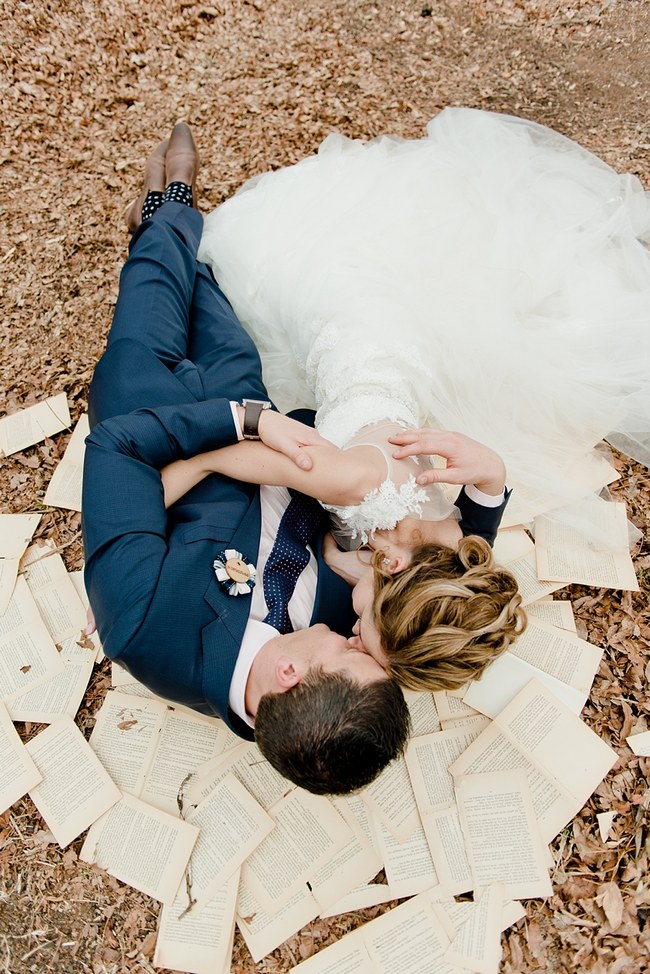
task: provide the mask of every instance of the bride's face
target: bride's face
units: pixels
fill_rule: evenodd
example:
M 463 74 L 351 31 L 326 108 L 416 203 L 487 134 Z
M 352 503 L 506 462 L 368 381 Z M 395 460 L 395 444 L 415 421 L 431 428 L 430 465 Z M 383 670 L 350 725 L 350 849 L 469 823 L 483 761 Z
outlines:
M 370 568 L 361 578 L 353 590 L 352 597 L 354 609 L 359 617 L 353 628 L 353 636 L 350 642 L 355 648 L 369 654 L 382 666 L 386 666 L 386 657 L 382 648 L 379 634 L 374 621 L 374 595 L 373 572 Z
M 390 563 L 389 570 L 393 572 L 401 570 L 411 563 L 413 549 L 423 544 L 438 544 L 456 548 L 462 534 L 458 522 L 455 518 L 451 517 L 441 520 L 428 520 L 408 516 L 398 523 L 394 529 L 376 531 L 371 540 L 371 546 L 376 550 L 384 549 Z

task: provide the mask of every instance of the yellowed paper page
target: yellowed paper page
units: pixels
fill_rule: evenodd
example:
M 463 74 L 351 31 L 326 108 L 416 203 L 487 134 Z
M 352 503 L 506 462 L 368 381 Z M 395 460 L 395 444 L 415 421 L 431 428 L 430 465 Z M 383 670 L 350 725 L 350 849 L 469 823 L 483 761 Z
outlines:
M 450 944 L 442 925 L 435 914 L 425 892 L 409 900 L 361 928 L 363 937 L 376 970 L 382 974 L 394 974 L 398 971 L 407 971 L 411 974 L 453 974 L 453 969 L 443 958 Z
M 533 679 L 545 686 L 574 713 L 579 714 L 588 697 L 588 693 L 576 689 L 548 674 L 510 652 L 507 651 L 491 663 L 478 680 L 474 681 L 466 691 L 465 701 L 478 709 L 487 716 L 493 718 Z
M 148 699 L 162 700 L 155 693 L 143 684 L 135 680 L 131 674 L 118 664 L 111 660 L 111 682 L 113 687 L 131 696 L 139 696 Z
M 323 949 L 305 961 L 291 968 L 292 974 L 347 974 L 376 974 L 377 969 L 371 961 L 360 928 L 347 934 L 335 943 Z
M 441 723 L 450 720 L 454 720 L 471 716 L 476 716 L 478 712 L 463 702 L 462 698 L 444 691 L 436 691 L 433 694 Z
M 627 742 L 634 754 L 645 757 L 650 756 L 650 731 L 644 731 L 646 732 L 636 733 L 631 735 L 626 738 Z
M 74 718 L 80 706 L 94 668 L 95 652 L 80 645 L 76 636 L 61 642 L 60 658 L 64 667 L 62 671 L 34 689 L 12 699 L 9 708 L 12 720 L 39 723 L 51 723 L 64 713 Z
M 83 466 L 85 451 L 85 439 L 89 434 L 89 423 L 87 414 L 83 414 L 76 425 L 62 459 L 58 465 L 48 486 L 43 502 L 48 505 L 81 512 Z
M 306 885 L 301 885 L 286 903 L 271 914 L 266 913 L 242 879 L 240 883 L 236 920 L 238 926 L 255 964 L 317 916 L 319 911 L 318 905 Z
M 64 665 L 53 641 L 42 619 L 24 578 L 19 575 L 7 610 L 0 618 L 0 698 L 7 704 L 27 691 L 36 687 L 63 671 Z
M 461 728 L 442 731 L 410 740 L 405 756 L 407 766 L 417 805 L 421 815 L 438 808 L 443 808 L 455 804 L 454 780 L 448 769 L 455 760 L 464 752 L 483 729 L 482 722 L 478 728 Z
M 56 553 L 46 553 L 48 549 L 32 546 L 26 553 L 24 573 L 25 579 L 43 620 L 55 643 L 59 643 L 66 639 L 81 636 L 86 626 L 86 610 L 78 595 L 60 554 Z
M 230 971 L 239 875 L 237 871 L 220 889 L 213 899 L 200 913 L 193 911 L 186 913 L 187 897 L 181 892 L 170 906 L 164 905 L 161 912 L 156 946 L 153 961 L 154 966 L 194 974 L 219 974 L 223 971 Z
M 165 904 L 173 904 L 198 834 L 198 829 L 155 808 L 130 795 L 125 796 L 91 827 L 80 853 L 80 860 L 89 863 L 95 863 L 119 880 Z
M 166 706 L 157 700 L 149 700 L 115 691 L 109 691 L 96 715 L 96 722 L 89 740 L 89 744 L 107 771 L 123 793 L 140 797 L 146 774 L 152 760 L 166 716 Z
M 505 566 L 511 562 L 534 552 L 534 542 L 526 530 L 522 527 L 513 527 L 506 530 L 500 530 L 495 541 L 493 548 L 494 559 L 497 564 Z
M 522 600 L 524 606 L 537 601 L 564 587 L 567 582 L 557 581 L 539 580 L 535 551 L 534 551 L 504 565 L 508 570 L 515 577 Z
M 9 456 L 41 441 L 70 426 L 71 421 L 65 392 L 43 401 L 0 419 L 0 455 Z
M 358 793 L 334 799 L 337 805 L 342 802 L 346 805 L 361 829 L 368 843 L 374 847 L 376 852 L 379 854 L 379 849 L 376 839 L 376 827 L 377 819 L 364 801 L 361 794 Z
M 183 794 L 186 801 L 197 804 L 204 799 L 226 774 L 231 773 L 241 782 L 263 809 L 267 810 L 284 796 L 294 789 L 293 785 L 277 772 L 264 758 L 256 745 L 234 737 L 225 725 L 222 725 L 219 741 L 220 751 L 213 759 L 198 767 L 183 789 Z M 233 740 L 237 742 L 234 747 L 230 746 Z
M 484 715 L 480 714 L 476 714 L 475 716 L 463 717 L 452 720 L 446 720 L 441 723 L 441 730 L 456 730 L 465 729 L 476 730 L 478 734 L 483 731 L 490 723 L 490 719 Z
M 42 780 L 42 774 L 38 769 L 20 738 L 4 705 L 0 701 L 0 753 L 2 757 L 2 763 L 0 767 L 0 815 L 9 808 Z
M 580 638 L 574 633 L 539 620 L 531 618 L 525 631 L 513 642 L 508 651 L 560 681 L 588 695 L 602 658 L 603 650 Z M 566 603 L 551 603 L 546 605 L 561 605 Z
M 423 826 L 441 887 L 447 896 L 453 896 L 468 892 L 473 889 L 473 881 L 457 806 L 455 802 L 452 806 L 425 813 L 422 818 Z
M 264 910 L 271 915 L 290 900 L 296 890 L 304 885 L 318 870 L 344 847 L 351 838 L 350 830 L 329 799 L 296 789 L 269 809 L 269 813 L 276 824 L 273 830 L 247 859 L 242 868 L 242 881 L 251 891 Z
M 379 883 L 370 883 L 359 887 L 346 895 L 319 914 L 321 918 L 327 918 L 361 910 L 398 899 L 396 895 L 387 884 Z
M 536 816 L 544 842 L 550 842 L 583 805 L 617 760 L 617 754 L 544 687 L 536 681 L 531 681 L 454 763 L 449 770 L 455 776 L 515 768 L 526 770 Z
M 440 730 L 440 720 L 434 698 L 432 693 L 403 690 L 404 696 L 408 706 L 411 718 L 411 735 L 415 737 L 434 732 Z
M 204 908 L 223 885 L 234 873 L 238 873 L 242 863 L 271 831 L 275 826 L 273 819 L 266 813 L 233 775 L 229 773 L 203 802 L 188 814 L 186 820 L 199 829 L 199 837 L 193 851 L 188 871 L 192 899 L 196 901 L 193 911 L 199 911 Z
M 381 858 L 383 859 L 386 876 L 393 895 L 398 898 L 415 895 L 438 885 L 438 877 L 423 827 L 419 827 L 405 842 L 399 844 L 382 824 L 378 823 L 377 832 Z
M 626 509 L 625 504 L 605 502 L 598 498 L 586 499 L 580 506 L 571 509 L 570 523 L 566 523 L 569 509 L 535 518 L 537 569 L 540 578 L 634 591 L 640 590 L 629 552 Z M 574 516 L 577 520 L 577 527 L 573 527 Z
M 89 607 L 89 602 L 85 587 L 83 570 L 69 572 L 69 576 L 82 603 L 86 612 Z M 104 656 L 98 634 L 96 631 L 85 638 L 96 648 L 95 662 L 99 663 L 103 660 Z
M 529 621 L 542 622 L 576 634 L 576 624 L 571 602 L 564 600 L 545 599 L 526 605 L 526 611 Z
M 66 715 L 59 718 L 25 745 L 44 780 L 28 792 L 60 846 L 64 848 L 117 802 L 120 798 L 120 792 L 100 763 L 72 719 Z
M 447 961 L 474 974 L 498 974 L 501 956 L 500 927 L 504 894 L 500 884 L 494 884 L 487 888 L 477 902 L 473 903 L 469 916 L 460 927 L 445 955 Z
M 378 874 L 383 864 L 381 859 L 365 835 L 356 818 L 344 800 L 334 798 L 332 802 L 350 830 L 351 839 L 315 873 L 309 878 L 309 886 L 318 904 L 322 916 L 324 911 L 362 884 L 366 884 Z
M 480 891 L 495 883 L 503 884 L 503 895 L 516 899 L 551 896 L 552 886 L 548 873 L 543 843 L 538 828 L 525 772 L 517 769 L 483 774 L 474 774 L 458 777 L 456 786 L 459 811 L 474 882 L 474 891 Z
M 366 788 L 360 793 L 369 808 L 393 835 L 398 842 L 404 842 L 419 828 L 421 824 L 406 763 L 402 756 L 390 763 L 386 769 Z
M 192 712 L 168 706 L 165 719 L 155 752 L 140 795 L 143 800 L 171 814 L 178 814 L 178 795 L 182 781 L 205 761 L 211 759 L 217 752 L 220 740 L 219 724 L 211 718 Z
M 0 617 L 5 613 L 12 595 L 19 569 L 19 563 L 41 518 L 42 514 L 1 514 L 0 519 Z

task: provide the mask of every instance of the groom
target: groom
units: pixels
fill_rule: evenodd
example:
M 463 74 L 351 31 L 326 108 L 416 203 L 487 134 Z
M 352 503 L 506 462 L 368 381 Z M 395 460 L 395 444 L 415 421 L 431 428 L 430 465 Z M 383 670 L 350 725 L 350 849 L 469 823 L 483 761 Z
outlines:
M 324 563 L 321 550 L 326 521 L 320 508 L 307 498 L 281 488 L 252 486 L 213 474 L 166 511 L 159 470 L 172 461 L 231 444 L 244 437 L 259 438 L 306 468 L 311 464 L 301 447 L 319 442 L 317 432 L 269 408 L 257 352 L 207 268 L 195 260 L 203 222 L 191 203 L 198 158 L 188 127 L 180 124 L 148 161 L 143 194 L 128 214 L 133 234 L 105 354 L 97 366 L 90 392 L 91 433 L 88 437 L 84 469 L 83 520 L 87 588 L 104 651 L 158 694 L 223 720 L 238 736 L 256 741 L 267 758 L 287 779 L 317 794 L 346 793 L 368 784 L 405 746 L 410 724 L 403 694 L 374 659 L 329 626 L 350 633 L 354 619 L 349 586 Z

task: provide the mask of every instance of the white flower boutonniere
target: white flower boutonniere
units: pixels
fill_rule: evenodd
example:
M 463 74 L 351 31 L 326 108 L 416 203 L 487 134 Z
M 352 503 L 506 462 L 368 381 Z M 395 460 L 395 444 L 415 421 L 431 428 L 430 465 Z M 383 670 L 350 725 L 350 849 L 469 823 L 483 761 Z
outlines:
M 249 594 L 255 585 L 256 568 L 242 553 L 234 549 L 227 549 L 218 554 L 213 563 L 213 567 L 217 579 L 228 594 L 234 596 Z

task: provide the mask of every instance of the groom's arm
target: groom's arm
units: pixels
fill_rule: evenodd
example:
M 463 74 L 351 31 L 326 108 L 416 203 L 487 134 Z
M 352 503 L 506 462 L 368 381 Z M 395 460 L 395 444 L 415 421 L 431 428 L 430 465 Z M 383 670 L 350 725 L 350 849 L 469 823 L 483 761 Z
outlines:
M 100 635 L 110 657 L 119 657 L 144 621 L 155 594 L 161 570 L 168 553 L 168 526 L 159 467 L 179 456 L 187 456 L 208 446 L 235 443 L 238 435 L 228 400 L 212 400 L 143 410 L 109 419 L 95 427 L 86 441 L 83 492 L 83 531 L 86 563 L 85 572 L 87 590 Z
M 455 502 L 460 514 L 459 525 L 464 536 L 477 535 L 483 538 L 492 546 L 494 542 L 511 493 L 508 489 L 504 491 L 498 499 L 500 503 L 493 503 L 494 499 L 471 488 L 463 486 Z

